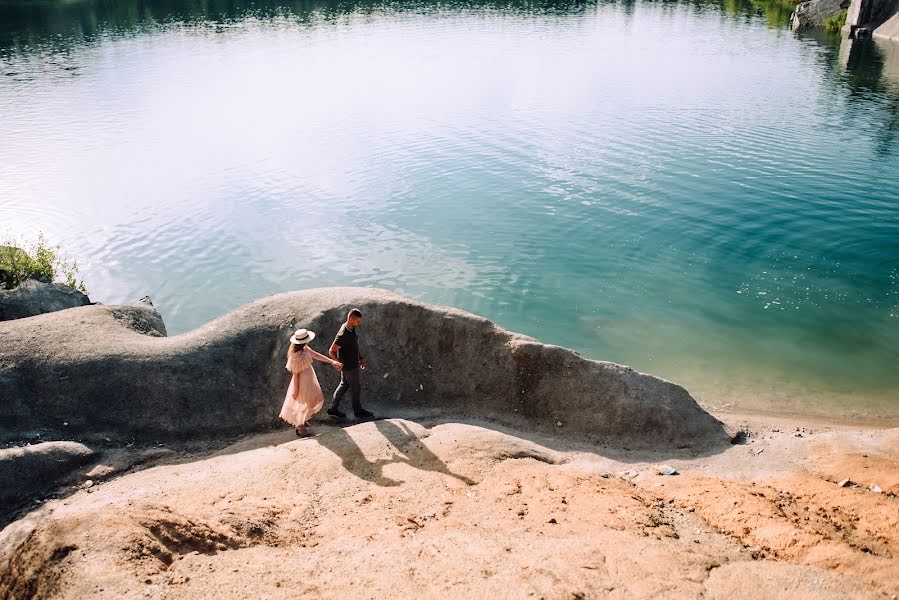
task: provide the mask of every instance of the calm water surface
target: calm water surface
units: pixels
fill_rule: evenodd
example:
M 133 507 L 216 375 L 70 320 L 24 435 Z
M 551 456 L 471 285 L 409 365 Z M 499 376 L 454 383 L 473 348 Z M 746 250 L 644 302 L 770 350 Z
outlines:
M 93 299 L 118 304 L 150 294 L 175 335 L 252 300 L 283 290 L 335 285 L 378 286 L 485 315 L 508 328 L 677 381 L 710 407 L 899 421 L 899 57 L 893 47 L 792 34 L 777 7 L 729 2 L 363 3 L 195 3 L 148 1 L 0 4 L 0 230 L 33 237 L 40 229 L 78 259 Z

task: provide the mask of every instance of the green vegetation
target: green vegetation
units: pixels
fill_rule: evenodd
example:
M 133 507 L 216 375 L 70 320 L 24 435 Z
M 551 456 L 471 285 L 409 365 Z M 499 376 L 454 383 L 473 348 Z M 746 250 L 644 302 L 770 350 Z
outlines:
M 835 33 L 836 32 L 840 32 L 843 26 L 845 25 L 847 17 L 847 11 L 843 10 L 838 14 L 827 19 L 825 23 L 825 29 L 829 32 Z
M 60 256 L 60 246 L 50 246 L 43 234 L 39 234 L 35 242 L 28 244 L 7 236 L 0 245 L 0 286 L 6 289 L 13 289 L 31 276 L 51 282 L 59 280 L 66 285 L 81 292 L 86 293 L 84 282 L 77 279 L 78 273 L 77 264 Z
M 759 15 L 764 17 L 766 25 L 773 28 L 780 28 L 788 26 L 791 21 L 791 17 L 800 0 L 723 0 L 722 6 L 726 13 L 733 15 Z

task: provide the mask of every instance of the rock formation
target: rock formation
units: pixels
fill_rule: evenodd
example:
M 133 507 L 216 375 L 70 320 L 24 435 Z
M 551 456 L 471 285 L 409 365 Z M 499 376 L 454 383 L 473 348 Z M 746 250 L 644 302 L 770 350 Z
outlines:
M 66 285 L 43 282 L 35 279 L 27 279 L 19 286 L 11 290 L 0 289 L 0 321 L 19 319 L 90 304 L 88 296 Z
M 507 432 L 457 422 L 426 427 L 409 420 L 390 419 L 343 428 L 319 426 L 316 438 L 297 440 L 292 431 L 261 435 L 211 456 L 139 470 L 50 502 L 0 532 L 0 599 L 151 598 L 181 600 L 248 598 L 433 599 L 460 598 L 539 599 L 701 598 L 727 600 L 888 600 L 899 582 L 899 541 L 894 496 L 837 486 L 832 475 L 850 466 L 866 473 L 895 460 L 897 433 L 866 432 L 860 452 L 849 452 L 837 436 L 823 434 L 814 442 L 785 431 L 755 446 L 730 446 L 727 452 L 675 463 L 682 475 L 657 475 L 655 465 L 640 463 L 634 453 L 620 453 L 626 464 L 596 454 L 552 448 Z M 823 456 L 808 453 L 816 443 L 854 461 L 834 471 L 806 473 L 800 464 L 821 468 Z M 764 459 L 752 458 L 750 450 L 767 449 Z M 788 471 L 772 480 L 780 465 Z
M 620 365 L 584 359 L 574 352 L 507 331 L 482 318 L 463 311 L 416 302 L 381 289 L 334 288 L 285 293 L 249 304 L 186 334 L 168 338 L 159 314 L 147 302 L 128 306 L 86 306 L 0 324 L 0 439 L 20 439 L 27 431 L 69 438 L 151 441 L 232 435 L 264 430 L 279 425 L 277 415 L 290 376 L 284 367 L 289 334 L 299 325 L 319 332 L 313 347 L 324 352 L 349 307 L 358 306 L 365 314 L 361 337 L 369 368 L 363 376 L 364 402 L 383 415 L 431 414 L 481 419 L 597 443 L 678 448 L 721 444 L 729 439 L 722 424 L 702 409 L 682 387 Z M 338 374 L 327 366 L 316 365 L 326 395 L 338 382 Z
M 797 30 L 802 28 L 817 27 L 824 27 L 828 19 L 837 15 L 842 11 L 847 9 L 850 4 L 850 0 L 807 0 L 797 5 L 792 18 L 792 29 Z
M 0 505 L 9 505 L 34 495 L 39 495 L 51 489 L 73 470 L 89 462 L 94 456 L 94 452 L 82 444 L 64 441 L 40 443 L 22 447 L 9 448 L 0 450 Z

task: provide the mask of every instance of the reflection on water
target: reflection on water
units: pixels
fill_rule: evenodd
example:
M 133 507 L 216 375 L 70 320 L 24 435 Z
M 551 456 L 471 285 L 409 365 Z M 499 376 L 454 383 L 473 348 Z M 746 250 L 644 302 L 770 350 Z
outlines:
M 247 19 L 266 20 L 288 19 L 292 22 L 310 25 L 335 20 L 348 14 L 373 15 L 397 11 L 418 13 L 475 10 L 480 11 L 489 10 L 507 14 L 560 15 L 581 13 L 595 7 L 596 0 L 451 0 L 447 2 L 414 2 L 386 3 L 381 0 L 307 0 L 303 1 L 267 0 L 207 0 L 203 2 L 188 0 L 102 0 L 46 1 L 8 0 L 0 4 L 0 50 L 51 45 L 58 46 L 89 41 L 108 33 L 125 34 L 145 33 L 177 23 L 208 26 L 214 29 L 238 23 Z M 788 25 L 795 6 L 790 0 L 700 0 L 680 1 L 666 0 L 658 4 L 689 5 L 697 12 L 720 13 L 747 21 L 762 17 L 769 26 L 782 28 Z M 633 14 L 637 0 L 620 0 L 616 3 L 625 14 Z
M 94 297 L 109 302 L 131 301 L 149 292 L 175 334 L 267 293 L 325 285 L 371 285 L 481 313 L 512 329 L 678 381 L 710 406 L 899 418 L 899 151 L 894 53 L 879 45 L 787 30 L 784 5 L 765 0 L 716 2 L 507 2 L 393 3 L 331 2 L 89 2 L 0 5 L 0 224 L 26 234 L 42 229 L 77 255 Z
M 28 2 L 0 3 L 0 48 L 15 48 L 41 46 L 47 44 L 60 45 L 93 40 L 104 34 L 132 34 L 163 29 L 173 24 L 206 25 L 216 32 L 246 20 L 273 21 L 289 19 L 291 23 L 313 25 L 336 20 L 345 15 L 375 15 L 393 11 L 424 12 L 471 9 L 500 11 L 504 13 L 561 14 L 581 12 L 594 3 L 583 0 L 547 0 L 469 1 L 388 3 L 370 0 L 353 1 L 315 0 L 296 1 L 264 0 L 207 0 L 203 2 L 188 0 L 77 0 L 73 2 Z M 625 6 L 633 6 L 632 0 Z
M 891 41 L 878 38 L 856 40 L 848 37 L 843 37 L 839 49 L 839 64 L 854 97 L 864 98 L 875 95 L 881 98 L 884 114 L 879 135 L 878 153 L 888 156 L 893 152 L 899 129 L 899 44 Z

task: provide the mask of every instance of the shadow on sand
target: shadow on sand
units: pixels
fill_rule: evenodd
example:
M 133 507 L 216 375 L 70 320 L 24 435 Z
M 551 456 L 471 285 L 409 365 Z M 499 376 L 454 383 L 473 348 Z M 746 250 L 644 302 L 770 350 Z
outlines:
M 376 428 L 390 444 L 391 457 L 369 460 L 355 441 L 347 432 L 345 428 L 338 428 L 315 438 L 318 443 L 340 457 L 343 467 L 353 474 L 360 478 L 385 487 L 400 485 L 405 482 L 384 476 L 383 471 L 385 464 L 403 463 L 415 468 L 449 475 L 469 485 L 474 485 L 476 482 L 462 475 L 454 473 L 432 452 L 420 441 L 418 436 L 403 422 L 380 420 L 373 423 Z

